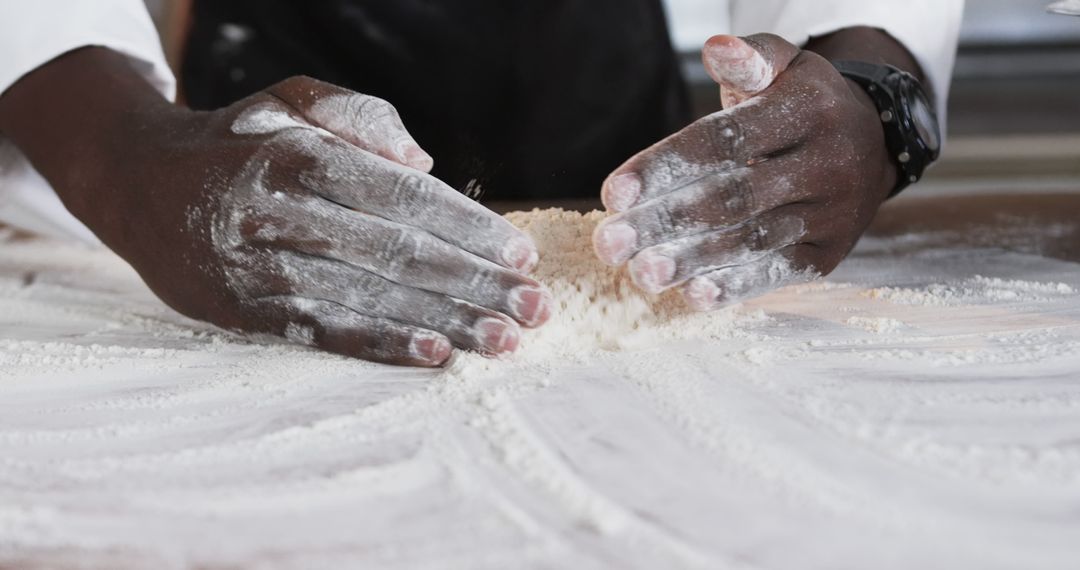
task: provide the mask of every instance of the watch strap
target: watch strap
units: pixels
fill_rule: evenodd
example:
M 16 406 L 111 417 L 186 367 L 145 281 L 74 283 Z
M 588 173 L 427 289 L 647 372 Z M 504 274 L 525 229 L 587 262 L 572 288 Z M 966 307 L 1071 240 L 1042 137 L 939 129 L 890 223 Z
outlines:
M 890 198 L 898 194 L 903 190 L 920 179 L 925 169 L 936 156 L 923 156 L 918 145 L 910 139 L 915 128 L 903 107 L 896 90 L 890 87 L 893 83 L 892 78 L 902 76 L 909 77 L 914 81 L 913 77 L 898 68 L 889 65 L 849 60 L 831 62 L 841 75 L 853 81 L 864 89 L 875 105 L 883 125 L 888 150 L 898 169 L 897 183 L 889 195 Z

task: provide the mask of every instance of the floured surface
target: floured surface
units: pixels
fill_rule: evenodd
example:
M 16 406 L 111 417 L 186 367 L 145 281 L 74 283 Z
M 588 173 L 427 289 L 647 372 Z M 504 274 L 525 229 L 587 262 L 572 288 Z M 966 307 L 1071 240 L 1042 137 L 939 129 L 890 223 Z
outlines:
M 377 568 L 1016 568 L 1071 568 L 1080 554 L 1080 265 L 1027 253 L 943 247 L 916 235 L 864 240 L 852 258 L 825 282 L 787 289 L 732 310 L 703 316 L 684 313 L 677 299 L 653 306 L 602 267 L 580 269 L 592 221 L 565 214 L 562 223 L 582 239 L 580 248 L 547 253 L 538 272 L 567 305 L 548 327 L 530 334 L 528 348 L 514 359 L 496 362 L 465 355 L 444 372 L 424 372 L 369 365 L 290 346 L 251 344 L 174 315 L 152 297 L 125 266 L 109 254 L 30 240 L 0 243 L 0 567 L 168 567 L 248 565 L 270 568 L 363 566 Z M 541 249 L 562 238 L 533 226 Z M 585 279 L 590 270 L 613 286 L 598 289 Z M 624 297 L 619 304 L 605 303 L 598 291 Z M 603 329 L 587 313 L 606 310 Z

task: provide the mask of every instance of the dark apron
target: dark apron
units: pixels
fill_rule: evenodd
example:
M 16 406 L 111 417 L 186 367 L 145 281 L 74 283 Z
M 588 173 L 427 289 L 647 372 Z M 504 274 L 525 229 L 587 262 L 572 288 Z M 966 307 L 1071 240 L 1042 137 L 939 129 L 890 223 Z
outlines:
M 686 124 L 690 118 L 686 92 L 659 0 L 195 0 L 192 29 L 181 73 L 187 102 L 197 109 L 220 108 L 290 76 L 306 75 L 388 100 L 398 108 L 408 129 L 436 160 L 435 175 L 461 190 L 473 179 L 482 187 L 485 200 L 537 200 L 597 197 L 602 179 L 624 160 Z

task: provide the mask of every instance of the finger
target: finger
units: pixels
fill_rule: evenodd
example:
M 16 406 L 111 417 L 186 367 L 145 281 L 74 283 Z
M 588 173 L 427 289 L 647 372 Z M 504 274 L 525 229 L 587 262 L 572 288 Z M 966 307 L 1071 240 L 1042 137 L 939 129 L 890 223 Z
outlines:
M 265 190 L 278 199 L 286 195 L 304 195 L 297 189 L 308 190 L 329 201 L 425 231 L 475 255 L 522 273 L 529 273 L 538 262 L 539 256 L 534 241 L 503 218 L 460 194 L 434 177 L 402 166 L 355 147 L 334 136 L 297 122 L 284 111 L 252 107 L 236 121 L 243 132 L 259 133 L 276 132 L 275 145 L 265 145 L 250 161 L 239 187 Z M 263 128 L 269 124 L 293 126 L 269 131 Z M 258 202 L 275 206 L 259 195 Z
M 406 166 L 428 173 L 434 165 L 432 157 L 424 151 L 406 129 L 395 107 L 383 99 L 357 93 L 328 83 L 305 77 L 296 77 L 270 87 L 267 91 L 285 102 L 299 112 L 307 121 L 332 133 L 360 148 Z
M 531 271 L 539 260 L 538 250 L 532 240 L 502 217 L 466 197 L 432 176 L 404 167 L 329 138 L 317 147 L 320 156 L 315 158 L 315 166 L 301 176 L 300 183 L 328 200 L 388 220 L 423 230 L 451 244 L 488 260 L 523 273 Z
M 724 103 L 725 111 L 708 116 L 637 155 L 610 175 L 604 184 L 601 195 L 605 207 L 612 212 L 624 211 L 635 204 L 723 167 L 739 165 L 787 148 L 800 126 L 782 118 L 796 102 L 791 100 L 799 94 L 784 92 L 772 100 L 761 102 L 752 109 L 738 108 L 733 104 Z M 743 38 L 723 35 L 710 38 L 703 49 L 703 61 L 708 72 L 734 100 L 742 100 L 766 90 L 801 52 L 797 47 L 774 35 L 761 34 Z
M 811 200 L 813 188 L 798 182 L 797 169 L 786 156 L 741 168 L 708 175 L 682 187 L 607 218 L 596 227 L 593 238 L 595 253 L 605 263 L 616 267 L 648 247 L 711 231 L 721 230 L 742 224 L 754 217 L 782 206 Z
M 264 332 L 284 337 L 295 343 L 312 346 L 331 352 L 368 361 L 405 366 L 434 367 L 444 364 L 451 355 L 452 347 L 448 338 L 436 332 L 388 320 L 365 316 L 333 303 L 291 296 L 261 299 L 252 305 L 252 312 L 258 320 L 257 328 Z
M 446 336 L 455 347 L 494 355 L 514 352 L 520 343 L 520 327 L 515 321 L 501 313 L 442 295 L 398 284 L 379 276 L 341 262 L 289 252 L 280 252 L 277 256 L 281 271 L 288 275 L 288 289 L 277 294 L 290 294 L 334 302 L 369 317 L 386 319 L 434 331 Z
M 683 296 L 690 308 L 696 311 L 708 311 L 765 294 L 781 287 L 811 281 L 821 276 L 814 263 L 822 255 L 816 245 L 798 244 L 764 254 L 760 257 L 739 265 L 722 268 L 694 278 L 683 285 L 681 289 Z
M 283 215 L 255 215 L 243 228 L 245 242 L 281 250 L 295 250 L 315 256 L 339 260 L 399 284 L 456 298 L 508 315 L 526 327 L 536 327 L 547 321 L 551 314 L 552 300 L 550 293 L 535 280 L 473 255 L 427 233 L 373 216 L 347 209 L 326 201 L 304 201 L 293 198 L 298 202 L 287 209 Z
M 638 205 L 622 213 L 611 216 L 598 224 L 593 234 L 594 250 L 601 261 L 612 266 L 621 265 L 641 250 L 657 244 L 741 223 L 753 215 L 761 207 L 752 183 L 750 169 L 742 169 L 706 176 L 674 191 Z
M 781 73 L 785 71 L 801 51 L 798 47 L 777 36 L 769 34 L 759 34 L 745 38 L 727 35 L 715 35 L 707 41 L 702 51 L 702 58 L 707 72 L 721 87 L 722 103 L 727 110 L 766 90 Z
M 636 286 L 649 293 L 656 294 L 681 284 L 695 277 L 725 268 L 745 265 L 770 253 L 801 242 L 806 234 L 806 224 L 798 209 L 785 207 L 760 216 L 734 228 L 703 233 L 687 238 L 666 243 L 643 250 L 631 259 L 628 266 L 629 273 Z
M 764 98 L 753 106 L 740 106 L 704 117 L 631 158 L 608 176 L 602 188 L 601 196 L 607 211 L 622 212 L 635 206 L 676 190 L 704 177 L 759 163 L 798 145 L 811 135 L 814 125 L 801 121 L 791 121 L 789 109 L 806 107 L 814 94 L 809 90 L 789 89 L 785 87 L 777 96 Z

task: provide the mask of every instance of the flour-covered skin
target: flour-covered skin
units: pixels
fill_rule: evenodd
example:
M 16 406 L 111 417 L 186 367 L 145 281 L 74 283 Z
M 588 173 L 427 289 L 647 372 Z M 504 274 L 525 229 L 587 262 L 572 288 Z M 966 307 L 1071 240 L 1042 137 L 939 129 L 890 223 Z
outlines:
M 14 130 L 70 210 L 110 248 L 131 265 L 159 298 L 182 314 L 257 338 L 266 334 L 354 357 L 402 365 L 437 366 L 446 363 L 455 347 L 495 356 L 517 349 L 523 327 L 542 325 L 551 313 L 551 295 L 527 274 L 539 263 L 537 249 L 530 238 L 504 220 L 428 174 L 434 161 L 408 133 L 395 108 L 387 102 L 304 77 L 291 78 L 223 109 L 202 113 L 171 104 L 136 72 L 124 56 L 108 49 L 88 48 L 58 59 L 16 96 L 15 111 L 0 109 L 0 119 L 25 116 L 18 108 L 51 109 L 50 119 L 73 105 L 39 106 L 38 100 L 86 87 L 78 103 L 99 112 L 74 111 L 49 125 L 16 125 Z
M 522 325 L 535 328 L 547 320 L 551 310 L 550 294 L 525 274 L 539 259 L 532 241 L 507 222 L 426 173 L 433 161 L 408 134 L 394 108 L 384 101 L 319 84 L 324 96 L 290 83 L 270 89 L 277 99 L 249 102 L 231 125 L 232 133 L 259 141 L 244 168 L 222 186 L 216 211 L 192 210 L 192 225 L 209 227 L 211 244 L 224 263 L 224 278 L 231 293 L 254 318 L 257 328 L 328 349 L 378 361 L 438 366 L 449 357 L 451 346 L 495 355 L 516 350 Z
M 725 109 L 732 108 L 768 88 L 776 76 L 776 71 L 771 62 L 746 41 L 726 40 L 714 40 L 707 44 L 703 60 L 711 76 L 718 81 L 721 87 L 721 101 Z
M 679 287 L 691 308 L 708 310 L 831 272 L 853 246 L 890 190 L 896 173 L 888 160 L 877 112 L 861 90 L 848 84 L 823 57 L 800 49 L 773 35 L 757 35 L 745 39 L 719 35 L 708 41 L 702 53 L 707 70 L 720 87 L 725 110 L 703 118 L 630 159 L 610 175 L 602 188 L 602 199 L 611 216 L 594 232 L 594 247 L 600 259 L 611 266 L 626 264 L 636 285 L 652 294 Z

